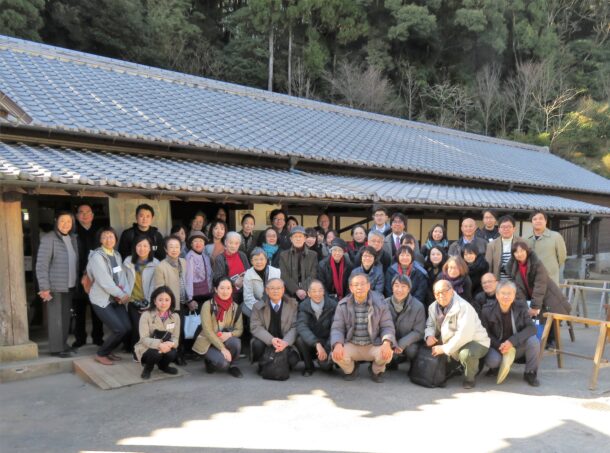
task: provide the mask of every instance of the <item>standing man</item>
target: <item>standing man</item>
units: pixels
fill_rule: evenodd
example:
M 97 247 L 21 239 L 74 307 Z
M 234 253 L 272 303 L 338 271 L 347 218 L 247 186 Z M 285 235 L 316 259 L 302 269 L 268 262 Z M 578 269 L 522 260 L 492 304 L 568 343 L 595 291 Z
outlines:
M 467 244 L 471 243 L 476 249 L 478 254 L 485 254 L 488 242 L 486 240 L 476 236 L 477 229 L 475 220 L 471 218 L 464 218 L 461 224 L 461 228 L 462 236 L 455 242 L 451 244 L 448 250 L 448 256 L 462 256 L 463 247 Z
M 478 228 L 476 232 L 477 237 L 483 238 L 486 242 L 491 242 L 495 239 L 500 235 L 498 228 L 496 225 L 497 219 L 495 212 L 488 209 L 483 212 L 483 228 Z
M 567 253 L 565 242 L 562 236 L 557 232 L 547 229 L 548 218 L 546 213 L 541 211 L 535 211 L 531 217 L 533 232 L 527 239 L 528 244 L 535 253 L 539 259 L 544 265 L 550 277 L 556 284 L 560 284 L 560 269 L 566 261 Z
M 374 223 L 370 230 L 371 231 L 377 231 L 384 235 L 384 236 L 388 235 L 391 231 L 391 227 L 388 223 L 388 214 L 387 209 L 382 207 L 378 207 L 374 209 L 373 216 L 373 221 Z
M 426 345 L 432 348 L 432 356 L 446 355 L 454 360 L 459 361 L 464 368 L 463 388 L 470 389 L 475 386 L 475 377 L 479 367 L 479 360 L 486 356 L 490 345 L 490 340 L 473 307 L 455 292 L 450 282 L 446 280 L 438 280 L 432 288 L 436 299 L 429 307 L 429 314 L 426 325 L 425 334 Z
M 73 305 L 76 316 L 74 333 L 75 340 L 72 346 L 75 348 L 85 345 L 87 341 L 86 322 L 87 307 L 89 307 L 91 316 L 92 326 L 92 337 L 93 343 L 99 346 L 103 345 L 103 324 L 91 307 L 89 296 L 85 291 L 80 281 L 86 270 L 90 251 L 96 249 L 99 245 L 96 238 L 97 228 L 94 227 L 94 215 L 91 205 L 87 203 L 82 203 L 78 205 L 76 215 L 76 229 L 79 257 L 79 279 L 75 296 L 73 300 Z
M 356 379 L 358 375 L 358 368 L 355 362 L 364 361 L 372 362 L 370 368 L 372 380 L 377 383 L 383 382 L 382 375 L 388 363 L 392 360 L 393 349 L 396 345 L 395 328 L 389 308 L 381 294 L 372 291 L 368 276 L 363 273 L 357 273 L 350 276 L 349 283 L 351 294 L 340 301 L 337 307 L 330 334 L 330 341 L 333 361 L 339 365 L 345 374 L 344 379 L 350 381 Z
M 523 240 L 515 235 L 516 225 L 516 221 L 511 215 L 504 215 L 499 220 L 499 226 L 500 236 L 494 240 L 488 245 L 485 257 L 489 265 L 489 271 L 495 275 L 496 279 L 501 280 L 506 280 L 510 279 L 506 269 L 506 265 L 511 257 L 511 253 L 512 243 L 517 240 Z
M 307 297 L 307 289 L 312 279 L 317 278 L 317 273 L 318 263 L 317 254 L 305 247 L 305 229 L 300 226 L 295 226 L 290 233 L 290 240 L 292 244 L 290 249 L 280 252 L 279 265 L 282 280 L 284 281 L 286 288 L 286 293 L 291 297 L 297 298 L 298 303 Z
M 380 232 L 375 230 L 371 230 L 368 235 L 368 240 L 367 245 L 371 246 L 375 250 L 377 257 L 377 262 L 382 265 L 384 274 L 391 265 L 392 263 L 392 256 L 388 253 L 384 247 L 384 242 L 385 236 Z M 362 248 L 359 252 L 355 261 L 353 264 L 357 267 L 361 261 L 361 255 L 363 250 Z
M 389 255 L 394 258 L 396 255 L 396 251 L 400 248 L 403 237 L 404 236 L 407 222 L 407 219 L 405 215 L 401 213 L 394 213 L 391 218 L 391 233 L 386 236 L 384 242 L 384 248 Z
M 136 223 L 131 227 L 123 231 L 119 243 L 119 252 L 122 257 L 126 257 L 132 254 L 132 249 L 135 238 L 139 236 L 146 236 L 151 240 L 152 248 L 155 257 L 160 261 L 164 259 L 166 254 L 164 248 L 164 239 L 162 234 L 152 224 L 155 214 L 154 209 L 149 204 L 140 204 L 136 209 Z

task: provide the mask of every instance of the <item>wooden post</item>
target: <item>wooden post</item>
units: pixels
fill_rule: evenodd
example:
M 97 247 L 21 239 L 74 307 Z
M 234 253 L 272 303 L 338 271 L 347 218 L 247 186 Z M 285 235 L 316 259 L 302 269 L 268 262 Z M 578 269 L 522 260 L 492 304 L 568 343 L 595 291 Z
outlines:
M 23 236 L 21 213 L 21 195 L 17 193 L 3 193 L 0 202 L 0 356 L 0 362 L 32 359 L 38 356 L 37 345 L 29 341 L 27 306 L 25 283 Z
M 578 258 L 582 258 L 584 250 L 584 230 L 583 219 L 579 217 L 578 222 L 578 235 L 577 252 L 577 256 Z

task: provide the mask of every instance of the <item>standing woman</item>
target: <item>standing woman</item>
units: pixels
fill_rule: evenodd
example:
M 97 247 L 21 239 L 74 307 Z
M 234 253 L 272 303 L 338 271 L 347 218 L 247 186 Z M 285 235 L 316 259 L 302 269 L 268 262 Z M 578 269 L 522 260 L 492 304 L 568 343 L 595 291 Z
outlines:
M 415 264 L 414 257 L 414 252 L 412 248 L 408 246 L 401 246 L 396 253 L 396 262 L 389 267 L 385 275 L 385 296 L 389 298 L 392 294 L 392 283 L 396 275 L 405 275 L 410 278 L 411 283 L 410 288 L 410 294 L 421 302 L 426 299 L 428 288 L 428 280 L 427 275 L 423 269 Z
M 334 230 L 327 230 L 324 236 L 324 240 L 321 247 L 322 248 L 323 256 L 326 257 L 330 255 L 330 248 L 333 240 L 337 238 L 338 237 L 338 233 Z
M 242 217 L 241 223 L 242 229 L 239 233 L 242 239 L 240 246 L 240 251 L 244 252 L 248 257 L 251 252 L 256 246 L 257 240 L 254 233 L 255 223 L 255 218 L 251 214 L 247 214 Z
M 360 273 L 364 273 L 368 276 L 371 290 L 376 291 L 383 295 L 384 289 L 384 274 L 382 265 L 376 262 L 377 256 L 375 249 L 370 246 L 364 246 L 360 257 L 361 261 L 359 266 L 352 270 L 350 276 Z
M 443 249 L 447 252 L 449 245 L 448 241 L 446 237 L 446 231 L 444 226 L 440 224 L 435 224 L 431 229 L 428 234 L 427 240 L 421 249 L 421 254 L 427 259 L 430 249 L 435 246 Z
M 186 289 L 186 260 L 180 257 L 180 239 L 174 236 L 168 236 L 165 240 L 165 244 L 166 258 L 159 263 L 154 272 L 154 288 L 165 286 L 169 287 L 174 296 L 173 301 L 174 303 L 173 310 L 180 314 L 180 324 L 183 325 L 184 316 L 190 311 L 197 309 L 197 302 L 190 300 Z M 184 358 L 184 347 L 183 349 L 184 333 L 180 330 L 180 348 L 178 351 L 177 364 L 183 366 L 187 364 Z
M 230 279 L 234 286 L 233 296 L 235 301 L 240 304 L 243 299 L 243 291 L 242 291 L 245 272 L 250 266 L 247 256 L 242 252 L 238 250 L 241 243 L 241 236 L 237 233 L 233 231 L 226 234 L 225 242 L 225 250 L 222 254 L 218 255 L 214 261 L 213 268 L 214 282 L 218 282 L 221 278 L 226 277 Z
M 187 232 L 185 227 L 181 225 L 174 225 L 170 231 L 170 235 L 176 236 L 180 239 L 181 245 L 181 250 L 180 257 L 185 258 L 188 251 L 186 243 Z
M 324 257 L 322 252 L 321 245 L 318 241 L 318 233 L 315 228 L 309 227 L 305 228 L 305 232 L 306 238 L 305 244 L 309 250 L 313 251 L 317 254 L 318 262 L 325 258 Z
M 189 237 L 188 242 L 190 250 L 186 256 L 186 291 L 188 300 L 192 300 L 197 302 L 199 308 L 213 294 L 213 271 L 210 259 L 204 252 L 206 237 L 201 231 L 192 231 Z
M 481 284 L 481 280 L 483 275 L 489 271 L 489 264 L 485 259 L 485 255 L 481 253 L 478 253 L 478 248 L 471 243 L 467 243 L 462 248 L 462 257 L 468 266 L 469 274 L 472 284 L 472 295 L 473 297 L 483 290 Z
M 223 253 L 225 249 L 224 242 L 225 236 L 227 232 L 227 227 L 226 223 L 220 220 L 215 220 L 210 224 L 210 228 L 209 230 L 212 236 L 212 243 L 205 246 L 205 252 L 210 258 L 213 263 L 216 257 Z
M 263 241 L 261 245 L 262 249 L 265 251 L 268 260 L 271 265 L 279 268 L 279 255 L 278 232 L 272 227 L 268 227 L 263 233 Z
M 141 379 L 149 379 L 155 364 L 164 373 L 175 375 L 179 371 L 168 364 L 176 359 L 176 352 L 179 342 L 181 324 L 179 315 L 173 312 L 173 308 L 176 304 L 174 295 L 169 287 L 161 286 L 151 293 L 152 304 L 149 309 L 143 313 L 140 319 L 139 330 L 140 339 L 135 348 L 135 355 L 144 368 L 141 375 Z
M 434 246 L 429 251 L 429 252 L 424 265 L 428 275 L 428 288 L 426 300 L 421 302 L 426 304 L 426 315 L 428 312 L 427 308 L 435 299 L 433 292 L 433 286 L 437 279 L 442 272 L 442 269 L 447 259 L 447 253 L 443 248 Z
M 74 220 L 71 213 L 64 211 L 57 214 L 54 230 L 48 233 L 42 237 L 38 251 L 36 266 L 36 273 L 39 290 L 38 294 L 43 302 L 47 302 L 48 332 L 50 354 L 64 358 L 69 357 L 72 350 L 67 344 L 73 295 L 78 282 L 78 247 L 76 237 L 73 233 Z
M 131 323 L 131 338 L 130 349 L 131 351 L 139 339 L 139 323 L 141 315 L 150 308 L 151 295 L 153 291 L 153 281 L 154 271 L 159 262 L 154 256 L 150 239 L 146 236 L 139 236 L 135 238 L 133 250 L 131 255 L 125 258 L 123 264 L 126 280 L 125 292 L 130 295 L 129 302 L 127 306 L 129 316 Z
M 93 282 L 89 295 L 95 313 L 111 333 L 105 337 L 105 341 L 98 350 L 95 360 L 104 365 L 113 365 L 113 361 L 120 360 L 120 357 L 114 355 L 113 350 L 130 335 L 131 325 L 126 305 L 129 301 L 131 295 L 126 291 L 127 281 L 119 252 L 114 249 L 118 241 L 117 235 L 114 229 L 110 227 L 104 227 L 98 233 L 100 247 L 91 252 L 87 267 L 87 274 Z
M 242 374 L 237 365 L 241 349 L 241 342 L 240 337 L 243 332 L 243 318 L 238 304 L 234 302 L 233 293 L 233 286 L 230 278 L 224 276 L 216 283 L 215 292 L 212 298 L 204 303 L 201 313 L 202 329 L 192 349 L 205 357 L 206 372 L 213 373 L 217 370 L 228 370 L 229 374 L 236 378 L 241 378 Z
M 351 235 L 353 240 L 348 243 L 348 254 L 352 262 L 356 262 L 356 259 L 359 254 L 361 249 L 366 245 L 366 241 L 367 237 L 366 230 L 363 225 L 357 225 L 352 228 Z
M 438 276 L 437 280 L 446 280 L 450 282 L 455 292 L 463 299 L 472 304 L 473 300 L 472 291 L 472 283 L 468 274 L 468 266 L 460 256 L 450 256 L 447 260 L 443 267 L 442 273 Z
M 557 285 L 549 275 L 547 270 L 543 264 L 525 241 L 516 239 L 511 248 L 512 255 L 506 267 L 507 272 L 517 287 L 516 299 L 528 301 L 530 316 L 539 319 L 541 324 L 545 321 L 543 313 L 547 311 L 560 314 L 570 314 L 571 306 Z M 555 339 L 554 325 L 549 338 Z
M 206 221 L 206 215 L 201 211 L 197 211 L 193 217 L 193 218 L 190 223 L 190 227 L 189 234 L 194 231 L 198 231 L 203 232 L 205 231 Z
M 286 224 L 286 228 L 289 234 L 294 227 L 299 225 L 299 223 L 296 217 L 292 216 L 289 216 L 287 219 Z

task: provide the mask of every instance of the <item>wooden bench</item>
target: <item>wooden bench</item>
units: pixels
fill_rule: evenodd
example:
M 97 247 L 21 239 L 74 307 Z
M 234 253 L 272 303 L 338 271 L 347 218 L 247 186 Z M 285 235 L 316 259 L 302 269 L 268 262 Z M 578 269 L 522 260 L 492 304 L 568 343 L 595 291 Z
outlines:
M 543 332 L 541 342 L 540 360 L 544 355 L 549 333 L 552 325 L 555 324 L 556 348 L 549 349 L 550 353 L 556 355 L 558 368 L 563 368 L 563 354 L 586 359 L 593 360 L 593 370 L 590 382 L 589 389 L 594 390 L 597 386 L 599 369 L 610 366 L 609 361 L 603 357 L 606 343 L 610 337 L 610 321 L 577 317 L 577 316 L 559 314 L 547 312 L 544 315 L 547 319 Z M 593 357 L 567 351 L 561 350 L 561 340 L 560 321 L 573 322 L 583 324 L 587 326 L 599 326 L 599 333 L 594 355 Z

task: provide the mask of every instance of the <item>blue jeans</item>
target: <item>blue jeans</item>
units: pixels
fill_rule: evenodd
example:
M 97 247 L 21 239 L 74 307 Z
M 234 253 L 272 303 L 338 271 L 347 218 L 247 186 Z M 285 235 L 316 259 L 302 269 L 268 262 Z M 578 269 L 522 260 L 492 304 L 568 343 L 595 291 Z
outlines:
M 108 356 L 118 345 L 122 343 L 125 337 L 131 333 L 131 323 L 125 306 L 113 302 L 103 308 L 92 304 L 95 313 L 105 326 L 111 330 L 111 334 L 106 337 L 104 342 L 97 352 L 98 356 Z

